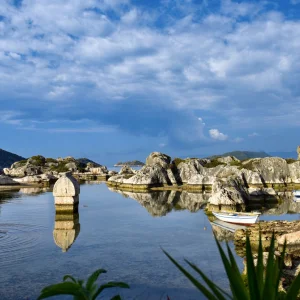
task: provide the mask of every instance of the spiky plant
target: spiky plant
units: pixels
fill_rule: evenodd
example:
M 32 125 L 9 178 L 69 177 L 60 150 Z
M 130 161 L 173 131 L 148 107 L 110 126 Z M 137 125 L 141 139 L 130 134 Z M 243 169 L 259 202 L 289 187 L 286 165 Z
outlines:
M 206 285 L 203 284 L 198 280 L 172 257 L 167 252 L 163 250 L 166 255 L 172 262 L 190 281 L 207 299 L 216 300 L 234 299 L 237 300 L 263 300 L 267 299 L 270 300 L 285 299 L 290 300 L 297 299 L 300 289 L 300 274 L 295 278 L 286 293 L 278 291 L 283 268 L 283 262 L 286 246 L 285 244 L 281 253 L 280 258 L 274 258 L 275 250 L 275 237 L 273 233 L 270 245 L 266 267 L 264 267 L 263 260 L 263 251 L 261 237 L 259 239 L 258 257 L 256 267 L 254 264 L 254 260 L 249 238 L 248 235 L 246 239 L 246 251 L 247 273 L 247 283 L 245 283 L 242 276 L 239 271 L 238 267 L 231 250 L 227 243 L 227 248 L 228 256 L 226 255 L 219 242 L 216 240 L 217 246 L 230 284 L 231 294 L 227 293 L 213 282 L 194 264 L 185 259 L 186 263 L 197 273 L 201 276 Z
M 38 299 L 43 299 L 48 298 L 53 296 L 64 295 L 72 295 L 74 298 L 74 300 L 95 300 L 101 293 L 105 289 L 118 287 L 119 288 L 129 288 L 128 284 L 121 282 L 108 282 L 99 286 L 97 286 L 96 282 L 100 274 L 108 272 L 103 269 L 98 269 L 90 276 L 85 284 L 84 280 L 77 280 L 70 275 L 65 275 L 63 278 L 63 282 L 45 287 L 42 291 Z M 117 295 L 110 299 L 113 300 L 121 300 L 120 295 Z

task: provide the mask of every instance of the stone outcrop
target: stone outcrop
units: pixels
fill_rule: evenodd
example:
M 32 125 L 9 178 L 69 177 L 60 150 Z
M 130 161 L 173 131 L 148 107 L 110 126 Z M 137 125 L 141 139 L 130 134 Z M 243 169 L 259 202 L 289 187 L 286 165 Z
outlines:
M 20 184 L 9 177 L 4 175 L 0 175 L 0 186 L 3 185 L 18 185 Z
M 182 183 L 187 183 L 191 177 L 192 177 L 195 175 L 202 174 L 204 173 L 204 169 L 199 159 L 188 159 L 178 164 L 177 168 L 178 170 L 178 175 Z
M 119 172 L 120 175 L 133 175 L 135 173 L 133 169 L 129 166 L 128 165 L 124 165 Z
M 227 156 L 223 157 L 218 157 L 217 160 L 218 161 L 225 164 L 229 164 L 233 162 L 240 162 L 240 160 L 233 156 Z
M 76 180 L 70 173 L 66 173 L 58 180 L 57 180 L 54 186 L 53 191 L 53 195 L 55 199 L 55 207 L 56 211 L 68 211 L 77 212 L 78 208 L 79 199 L 80 187 L 79 183 Z
M 166 169 L 171 162 L 171 157 L 165 154 L 158 152 L 152 152 L 146 159 L 146 164 L 147 166 L 151 166 L 158 165 Z
M 290 182 L 296 183 L 300 183 L 300 159 L 299 161 L 289 164 L 288 165 L 289 172 Z
M 57 179 L 59 177 L 54 176 L 50 174 L 43 174 L 39 175 L 27 176 L 20 178 L 16 178 L 13 180 L 19 183 L 32 184 L 52 183 L 54 183 Z

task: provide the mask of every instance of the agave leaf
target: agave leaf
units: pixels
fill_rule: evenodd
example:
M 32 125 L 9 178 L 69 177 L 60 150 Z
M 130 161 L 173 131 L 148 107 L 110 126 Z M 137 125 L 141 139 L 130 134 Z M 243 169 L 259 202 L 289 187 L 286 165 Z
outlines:
M 41 294 L 38 298 L 38 300 L 48 298 L 53 296 L 62 295 L 72 295 L 78 298 L 79 299 L 88 299 L 83 292 L 81 287 L 78 285 L 72 282 L 64 282 L 56 284 L 55 284 L 44 288 L 41 293 Z
M 112 298 L 110 299 L 113 300 L 121 300 L 121 296 L 119 295 L 117 295 Z
M 258 285 L 255 267 L 254 264 L 253 255 L 249 237 L 247 234 L 246 239 L 246 252 L 247 270 L 248 284 L 249 286 L 250 298 L 254 300 L 259 300 L 260 298 L 259 286 Z
M 92 297 L 92 300 L 95 300 L 97 297 L 104 289 L 117 287 L 122 288 L 129 288 L 129 285 L 125 283 L 121 282 L 108 282 L 108 283 L 101 285 L 97 291 Z
M 264 275 L 263 254 L 263 250 L 262 246 L 261 233 L 259 233 L 259 242 L 258 253 L 258 257 L 256 269 L 256 274 L 260 298 L 262 298 L 263 293 L 264 279 L 263 275 Z
M 66 275 L 63 277 L 63 281 L 66 281 L 67 279 L 71 279 L 71 281 L 74 281 L 72 282 L 77 283 L 76 279 L 72 276 L 70 275 Z
M 275 237 L 274 232 L 273 232 L 270 244 L 269 253 L 267 262 L 265 279 L 264 284 L 263 299 L 274 299 L 275 295 L 276 294 L 278 290 L 278 286 L 275 286 L 274 273 L 278 267 L 275 260 L 274 261 Z
M 244 300 L 249 299 L 249 295 L 247 291 L 239 271 L 238 273 L 233 270 L 231 266 L 230 262 L 226 256 L 225 253 L 217 239 L 216 240 L 216 241 L 223 263 L 226 272 L 230 283 L 232 294 L 233 292 L 234 299 L 242 299 Z
M 281 253 L 280 258 L 281 258 L 278 271 L 276 275 L 278 275 L 274 278 L 276 278 L 275 286 L 279 287 L 279 283 L 282 275 L 282 271 L 284 266 L 284 259 L 286 251 L 286 239 L 283 246 L 283 249 Z
M 87 281 L 86 288 L 89 292 L 90 291 L 93 285 L 98 278 L 100 274 L 108 272 L 107 271 L 103 269 L 99 269 L 92 273 L 92 274 L 88 279 Z
M 227 293 L 220 288 L 205 275 L 197 266 L 191 263 L 187 260 L 185 260 L 199 275 L 200 273 L 200 275 L 218 299 L 226 299 L 222 294 L 222 293 L 224 294 L 231 299 L 233 297 Z
M 299 273 L 292 283 L 288 290 L 286 295 L 286 299 L 291 300 L 297 299 L 298 293 L 299 295 L 300 287 L 300 273 Z
M 213 300 L 217 300 L 219 298 L 217 298 L 205 287 L 187 271 L 172 257 L 164 250 L 162 248 L 162 250 L 164 253 L 171 261 L 194 285 L 199 290 L 209 299 Z

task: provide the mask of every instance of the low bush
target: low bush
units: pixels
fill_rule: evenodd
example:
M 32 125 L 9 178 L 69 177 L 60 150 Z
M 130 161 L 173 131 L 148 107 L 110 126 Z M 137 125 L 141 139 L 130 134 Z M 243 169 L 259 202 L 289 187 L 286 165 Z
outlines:
M 205 164 L 204 167 L 208 168 L 212 168 L 216 167 L 220 165 L 227 165 L 224 163 L 219 161 L 215 158 L 216 159 L 211 159 L 210 162 Z
M 285 159 L 287 163 L 287 164 L 291 164 L 297 161 L 297 160 L 292 158 L 289 158 Z

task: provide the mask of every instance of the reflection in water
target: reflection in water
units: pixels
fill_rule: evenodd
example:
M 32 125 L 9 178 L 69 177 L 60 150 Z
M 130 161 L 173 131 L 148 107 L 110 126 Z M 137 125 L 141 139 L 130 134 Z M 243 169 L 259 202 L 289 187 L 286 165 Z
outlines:
M 63 252 L 67 252 L 75 241 L 80 231 L 79 214 L 57 214 L 56 212 L 55 220 L 55 224 L 53 232 L 53 237 L 56 245 L 61 248 Z
M 121 194 L 127 198 L 129 197 L 139 202 L 151 215 L 155 217 L 160 216 L 164 216 L 173 210 L 182 210 L 186 209 L 192 212 L 195 212 L 205 207 L 207 201 L 209 197 L 209 194 L 197 193 L 190 193 L 186 191 L 181 192 L 172 190 L 164 191 L 142 192 L 133 192 L 121 190 L 114 189 L 109 187 L 110 190 Z
M 36 195 L 46 192 L 51 191 L 52 190 L 48 187 L 27 187 L 25 188 L 21 188 L 20 191 L 21 192 L 24 194 L 32 195 Z

